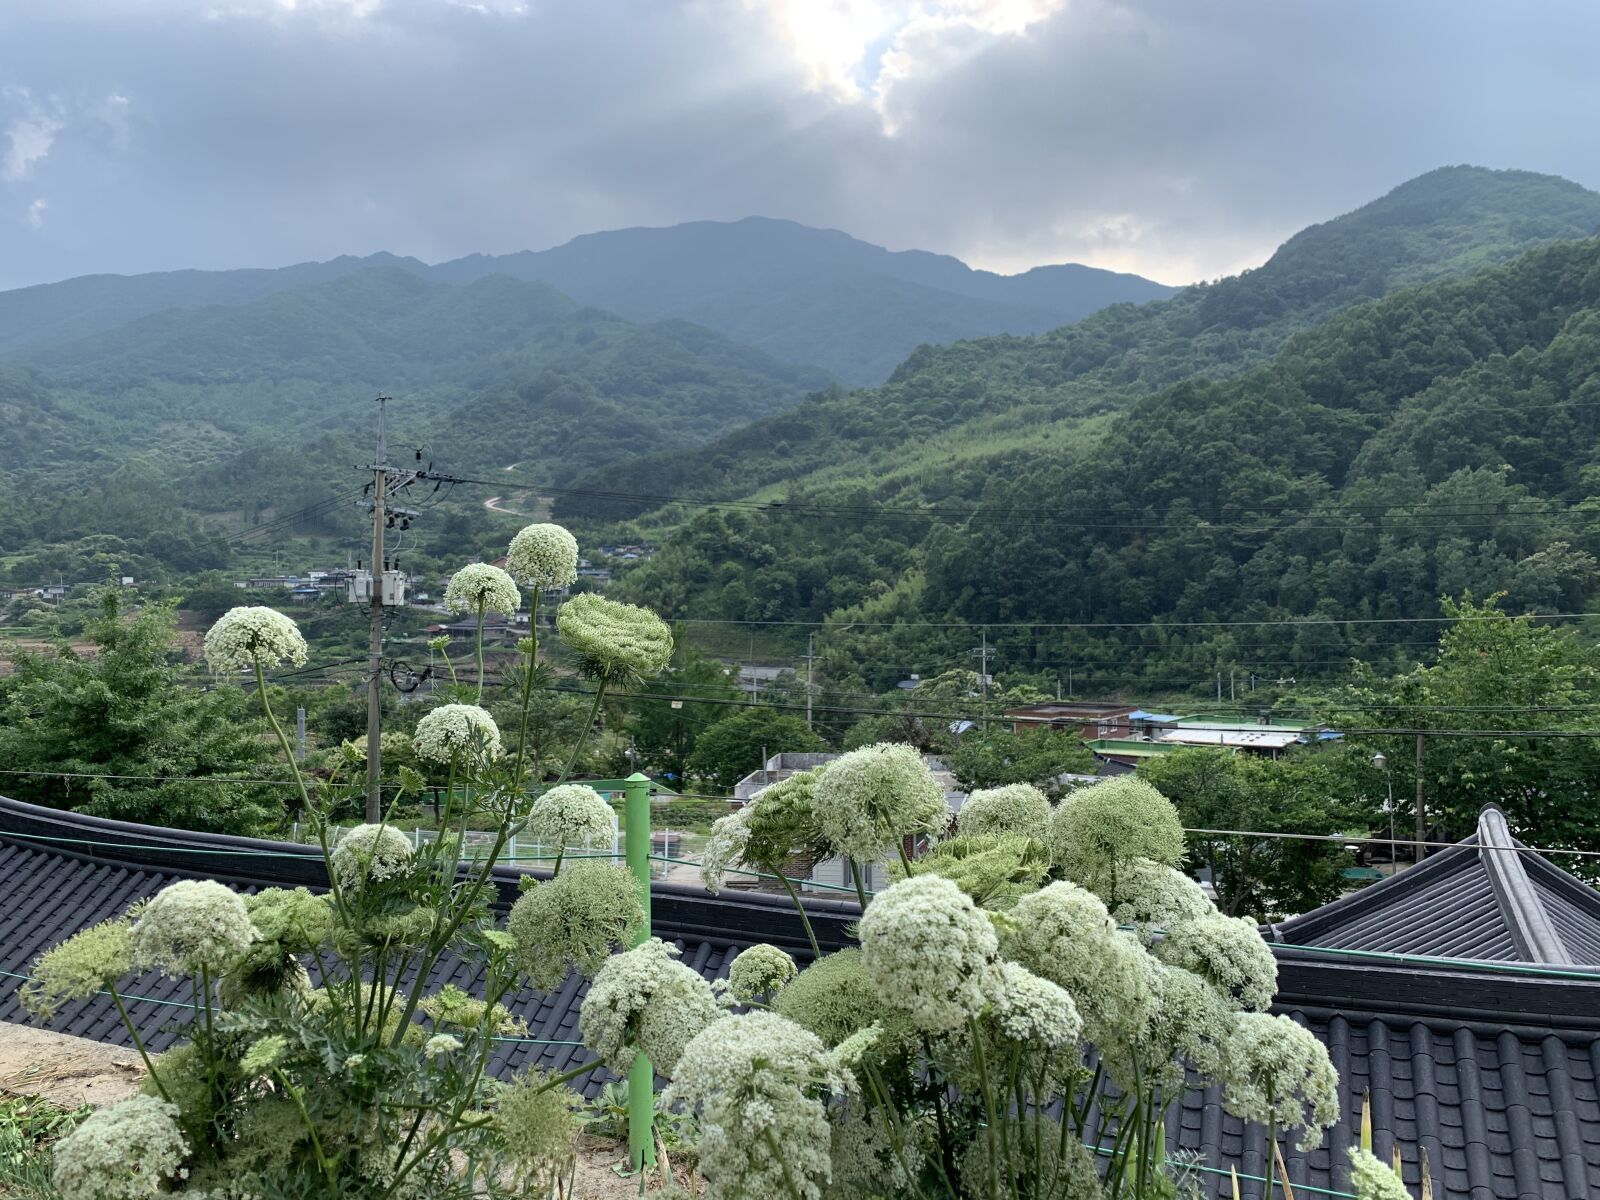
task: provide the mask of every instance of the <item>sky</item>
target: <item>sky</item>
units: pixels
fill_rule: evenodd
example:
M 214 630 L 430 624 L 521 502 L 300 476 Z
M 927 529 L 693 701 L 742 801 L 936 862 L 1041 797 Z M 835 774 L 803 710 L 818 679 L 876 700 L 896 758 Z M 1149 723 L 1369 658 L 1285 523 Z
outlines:
M 1600 6 L 1586 0 L 1521 5 L 1473 0 L 286 0 L 5 0 L 0 5 L 0 288 L 94 273 L 274 265 L 386 250 L 430 260 L 546 247 L 598 229 L 763 215 L 838 229 L 894 249 L 932 249 L 1008 274 L 1047 262 L 1082 262 L 1182 284 L 1260 264 L 1293 231 L 1352 209 L 1429 168 L 1460 162 L 1551 172 L 1600 189 L 1600 73 L 1593 70 Z

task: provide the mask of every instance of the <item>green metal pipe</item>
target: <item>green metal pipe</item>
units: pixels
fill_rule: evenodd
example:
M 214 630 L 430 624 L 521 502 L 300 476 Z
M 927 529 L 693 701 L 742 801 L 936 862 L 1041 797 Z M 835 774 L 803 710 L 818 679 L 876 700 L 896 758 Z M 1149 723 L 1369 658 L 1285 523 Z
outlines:
M 650 781 L 647 776 L 636 772 L 625 780 L 625 851 L 628 868 L 638 883 L 645 918 L 634 941 L 636 946 L 651 937 L 651 848 Z M 653 1070 L 646 1055 L 639 1053 L 632 1064 L 629 1076 L 628 1135 L 631 1166 L 635 1172 L 655 1163 L 653 1131 L 654 1109 Z

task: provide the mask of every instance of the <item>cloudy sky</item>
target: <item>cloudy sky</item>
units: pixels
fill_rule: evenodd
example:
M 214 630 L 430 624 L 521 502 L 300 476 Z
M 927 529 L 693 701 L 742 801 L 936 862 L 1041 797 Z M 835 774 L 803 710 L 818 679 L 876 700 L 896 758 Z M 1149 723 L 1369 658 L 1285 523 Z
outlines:
M 1065 260 L 1135 271 L 1176 284 L 1257 264 L 1295 229 L 1352 208 L 1431 166 L 1460 162 L 1548 171 L 1600 188 L 1599 6 L 1586 0 L 1525 5 L 1467 0 L 452 0 L 4 0 L 0 5 L 0 287 L 93 272 L 268 265 L 388 249 L 434 261 L 469 253 L 541 248 L 596 229 L 764 214 L 840 229 L 893 248 L 932 248 L 1002 272 Z

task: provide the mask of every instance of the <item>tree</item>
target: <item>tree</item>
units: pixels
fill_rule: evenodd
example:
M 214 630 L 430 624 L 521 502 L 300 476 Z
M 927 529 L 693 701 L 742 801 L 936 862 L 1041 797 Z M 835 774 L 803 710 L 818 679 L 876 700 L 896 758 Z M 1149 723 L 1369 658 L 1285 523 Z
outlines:
M 735 711 L 708 728 L 700 735 L 694 752 L 687 761 L 689 769 L 709 780 L 719 789 L 731 789 L 740 778 L 762 767 L 765 757 L 784 752 L 826 751 L 827 746 L 807 725 L 802 718 L 767 707 L 753 706 Z
M 1220 908 L 1227 914 L 1264 920 L 1307 911 L 1336 897 L 1342 890 L 1349 853 L 1337 842 L 1195 833 L 1197 829 L 1329 835 L 1367 829 L 1375 815 L 1376 781 L 1362 772 L 1357 754 L 1337 750 L 1307 751 L 1275 760 L 1198 746 L 1151 758 L 1140 765 L 1137 774 L 1173 801 L 1187 830 L 1191 861 L 1209 872 Z
M 1351 691 L 1335 720 L 1367 754 L 1382 751 L 1391 773 L 1395 799 L 1410 832 L 1414 825 L 1418 732 L 1422 741 L 1422 786 L 1425 824 L 1438 838 L 1455 839 L 1470 834 L 1484 805 L 1501 806 L 1512 828 L 1542 845 L 1600 850 L 1600 799 L 1595 781 L 1600 777 L 1600 748 L 1592 737 L 1559 735 L 1592 728 L 1592 714 L 1600 700 L 1600 655 L 1562 629 L 1502 612 L 1497 595 L 1478 605 L 1470 596 L 1443 606 L 1455 623 L 1441 636 L 1436 664 L 1388 680 L 1369 676 Z M 1539 731 L 1547 736 L 1450 736 L 1460 730 Z M 1407 730 L 1404 734 L 1366 733 L 1363 729 Z
M 685 698 L 675 702 L 667 700 L 641 700 L 633 705 L 628 730 L 645 764 L 659 767 L 668 778 L 680 787 L 700 734 L 727 714 L 727 706 L 719 701 L 738 699 L 739 692 L 722 664 L 695 650 L 686 638 L 677 637 L 673 660 L 651 690 Z M 687 697 L 704 698 L 700 703 Z
M 1093 753 L 1076 733 L 1044 729 L 1015 732 L 997 729 L 986 732 L 975 730 L 964 735 L 954 752 L 944 757 L 963 788 L 969 791 L 1018 783 L 1032 784 L 1049 794 L 1059 794 L 1064 790 L 1056 778 L 1063 773 L 1094 774 L 1095 762 Z
M 122 611 L 117 591 L 105 591 L 98 614 L 84 632 L 94 651 L 81 654 L 64 645 L 53 652 L 18 651 L 0 710 L 0 760 L 16 773 L 7 784 L 17 799 L 108 817 L 201 830 L 255 835 L 279 827 L 294 788 L 247 782 L 281 774 L 269 766 L 267 747 L 259 740 L 260 723 L 249 716 L 243 692 L 231 686 L 205 692 L 183 686 L 170 654 L 176 618 L 170 605 L 150 605 L 130 614 Z

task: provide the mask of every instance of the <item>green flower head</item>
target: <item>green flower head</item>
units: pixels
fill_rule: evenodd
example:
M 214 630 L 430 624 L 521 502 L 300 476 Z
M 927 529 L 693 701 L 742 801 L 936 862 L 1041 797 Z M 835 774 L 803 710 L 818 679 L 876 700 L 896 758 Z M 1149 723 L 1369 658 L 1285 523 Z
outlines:
M 659 673 L 671 659 L 674 639 L 666 623 L 648 609 L 607 599 L 588 592 L 571 598 L 557 612 L 557 630 L 564 644 L 577 658 L 584 675 L 617 684 L 633 682 Z

